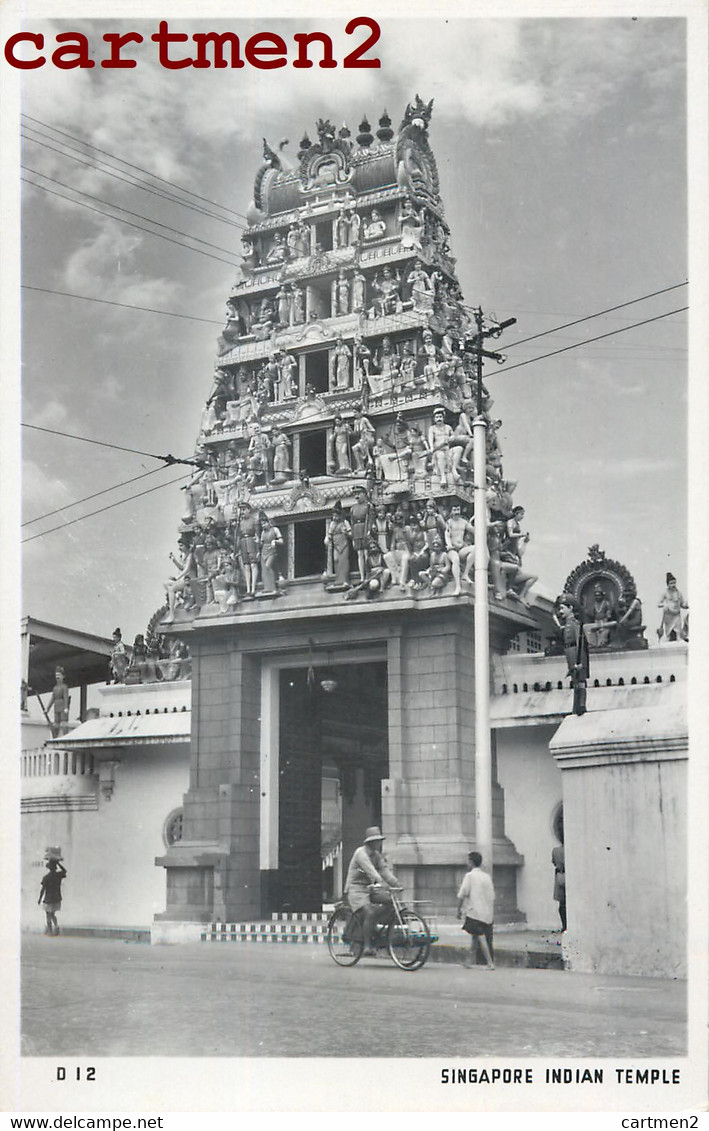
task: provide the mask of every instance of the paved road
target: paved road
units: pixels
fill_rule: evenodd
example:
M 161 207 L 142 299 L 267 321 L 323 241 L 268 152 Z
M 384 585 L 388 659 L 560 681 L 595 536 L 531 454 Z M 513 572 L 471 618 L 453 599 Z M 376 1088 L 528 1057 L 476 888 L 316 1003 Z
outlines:
M 684 1056 L 686 985 L 665 980 L 592 976 L 559 971 L 503 968 L 493 971 L 430 963 L 419 972 L 402 972 L 387 958 L 367 959 L 352 969 L 337 968 L 324 947 L 204 943 L 156 947 L 113 940 L 29 936 L 23 941 L 23 1051 L 24 1055 L 171 1056 L 413 1057 L 417 1056 L 594 1057 Z

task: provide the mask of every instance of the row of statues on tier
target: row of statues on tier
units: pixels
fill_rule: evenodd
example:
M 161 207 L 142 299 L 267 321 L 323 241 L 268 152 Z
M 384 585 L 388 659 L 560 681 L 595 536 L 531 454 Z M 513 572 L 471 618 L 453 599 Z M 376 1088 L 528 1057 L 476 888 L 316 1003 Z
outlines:
M 591 651 L 607 649 L 612 650 L 645 647 L 643 616 L 642 605 L 633 585 L 625 588 L 617 599 L 610 595 L 608 588 L 599 581 L 593 585 L 592 593 L 582 601 L 575 600 L 575 616 L 582 626 L 584 638 Z M 661 621 L 656 631 L 659 643 L 680 641 L 689 639 L 688 605 L 677 586 L 676 578 L 668 572 L 666 576 L 666 587 L 658 604 L 661 611 Z M 560 638 L 563 634 L 564 617 L 560 615 L 560 598 L 553 616 Z
M 398 415 L 378 436 L 373 422 L 360 406 L 351 418 L 336 414 L 326 436 L 326 474 L 335 477 L 360 476 L 371 484 L 398 494 L 432 488 L 447 490 L 459 485 L 473 486 L 473 436 L 472 405 L 465 401 L 454 426 L 447 422 L 444 408 L 436 408 L 427 427 Z M 298 477 L 292 466 L 292 437 L 277 424 L 268 429 L 255 420 L 249 425 L 247 447 L 232 440 L 219 452 L 198 448 L 197 468 L 182 489 L 186 495 L 185 525 L 203 524 L 204 517 L 222 522 L 232 517 L 235 508 L 254 488 L 284 484 Z M 485 434 L 486 487 L 489 509 L 511 514 L 513 484 L 503 478 L 502 455 L 497 433 L 502 421 L 489 420 Z M 307 476 L 307 469 L 301 468 L 298 474 Z
M 206 606 L 215 605 L 221 613 L 228 613 L 244 599 L 255 598 L 258 589 L 263 596 L 277 596 L 287 585 L 282 554 L 284 541 L 282 533 L 265 512 L 255 510 L 245 499 L 239 505 L 236 519 L 221 526 L 213 524 L 203 530 L 185 530 L 179 540 L 179 556 L 169 555 L 177 571 L 165 584 L 168 610 L 163 623 L 172 623 L 179 608 L 193 613 Z
M 374 208 L 366 215 L 357 211 L 354 199 L 350 198 L 339 202 L 336 217 L 332 220 L 331 247 L 336 250 L 361 247 L 398 234 L 402 248 L 422 251 L 426 248 L 435 249 L 445 256 L 450 254 L 447 229 L 440 219 L 425 209 L 417 210 L 409 198 L 403 200 L 397 214 L 389 222 L 379 209 Z M 305 209 L 288 226 L 271 234 L 246 233 L 242 238 L 242 254 L 241 267 L 243 276 L 249 278 L 257 267 L 281 266 L 289 262 L 311 256 L 321 255 L 328 250 L 318 239 L 316 224 L 323 226 L 324 221 L 311 216 L 308 224 Z
M 137 634 L 131 648 L 127 647 L 123 641 L 121 629 L 117 628 L 113 631 L 111 654 L 109 660 L 109 683 L 120 684 L 133 684 L 175 681 L 189 678 L 191 674 L 191 661 L 187 645 L 176 637 L 168 641 L 162 635 L 149 634 L 147 642 L 144 634 Z
M 442 393 L 454 399 L 470 400 L 473 392 L 473 378 L 468 357 L 457 353 L 449 336 L 443 335 L 440 345 L 436 343 L 433 333 L 429 328 L 423 330 L 419 339 L 407 339 L 395 344 L 389 336 L 382 337 L 378 345 L 369 345 L 359 333 L 350 343 L 341 336 L 328 352 L 328 392 L 358 390 L 366 412 L 372 397 L 404 397 L 417 394 Z M 249 370 L 244 364 L 235 369 L 224 366 L 217 367 L 214 387 L 203 412 L 202 431 L 207 434 L 239 427 L 259 419 L 267 405 L 304 400 L 299 394 L 300 379 L 298 358 L 283 349 L 272 352 L 257 368 Z M 488 417 L 493 402 L 483 385 L 483 413 Z M 306 384 L 305 395 L 316 392 Z
M 392 508 L 371 502 L 364 487 L 355 489 L 355 502 L 346 516 L 340 503 L 336 504 L 328 524 L 325 542 L 328 556 L 324 579 L 326 591 L 344 591 L 348 600 L 362 593 L 369 599 L 380 596 L 390 585 L 404 592 L 426 590 L 436 596 L 452 585 L 450 596 L 460 596 L 463 588 L 474 584 L 475 534 L 472 519 L 458 502 L 440 508 L 432 497 L 421 510 L 403 499 Z M 523 568 L 522 555 L 529 536 L 521 527 L 525 509 L 518 507 L 509 519 L 494 515 L 487 530 L 488 583 L 495 600 L 513 598 L 527 606 L 536 577 Z M 350 583 L 351 555 L 356 553 L 358 581 Z
M 390 584 L 405 592 L 428 589 L 435 595 L 450 585 L 454 597 L 473 584 L 475 534 L 472 519 L 458 502 L 440 509 L 432 497 L 422 508 L 405 499 L 393 506 L 373 502 L 365 486 L 354 487 L 354 502 L 347 512 L 338 500 L 326 524 L 323 579 L 327 592 L 345 592 L 349 599 L 362 592 L 370 598 L 381 594 Z M 209 605 L 226 615 L 245 599 L 279 596 L 288 585 L 287 549 L 283 532 L 266 514 L 243 500 L 233 521 L 182 531 L 179 556 L 170 555 L 177 572 L 165 583 L 169 608 L 164 623 L 171 623 L 180 609 L 192 614 Z M 495 600 L 511 597 L 526 605 L 536 576 L 524 569 L 522 558 L 529 534 L 521 529 L 525 511 L 519 506 L 508 519 L 494 512 L 488 526 L 489 583 Z
M 250 304 L 245 300 L 229 299 L 227 303 L 227 324 L 222 335 L 224 347 L 228 349 L 242 336 L 266 341 L 275 332 L 331 317 L 338 317 L 355 314 L 368 321 L 397 314 L 408 308 L 419 314 L 454 311 L 460 296 L 458 288 L 438 271 L 427 271 L 418 258 L 404 277 L 399 269 L 386 266 L 368 277 L 358 267 L 350 271 L 342 268 L 332 280 L 327 298 L 319 289 L 304 289 L 300 284 L 283 282 L 274 296 L 265 296 Z

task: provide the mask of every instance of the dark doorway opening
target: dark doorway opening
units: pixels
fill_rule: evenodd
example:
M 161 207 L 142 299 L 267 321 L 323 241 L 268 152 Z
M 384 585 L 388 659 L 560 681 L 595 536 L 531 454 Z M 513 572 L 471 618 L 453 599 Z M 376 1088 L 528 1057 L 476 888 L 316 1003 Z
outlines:
M 306 387 L 308 383 L 317 393 L 327 393 L 329 386 L 329 356 L 327 350 L 320 350 L 305 354 L 305 367 Z
M 299 440 L 300 449 L 299 466 L 301 472 L 306 472 L 311 477 L 326 475 L 327 469 L 327 434 L 325 430 L 313 430 L 301 434 Z
M 365 827 L 381 823 L 381 781 L 388 776 L 388 734 L 387 669 L 385 661 L 369 661 L 357 664 L 319 664 L 310 668 L 283 669 L 280 674 L 279 777 L 279 863 L 277 876 L 271 876 L 267 885 L 271 905 L 263 911 L 313 912 L 340 896 L 351 854 L 362 841 Z
M 324 519 L 299 521 L 294 523 L 294 579 L 321 575 L 326 565 L 326 554 L 325 541 L 326 525 Z

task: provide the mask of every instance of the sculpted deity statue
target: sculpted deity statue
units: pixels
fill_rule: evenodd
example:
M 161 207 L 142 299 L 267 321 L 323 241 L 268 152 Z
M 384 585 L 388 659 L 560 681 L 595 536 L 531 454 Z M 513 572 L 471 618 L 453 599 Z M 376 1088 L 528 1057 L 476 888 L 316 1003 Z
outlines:
M 298 396 L 298 360 L 292 355 L 284 351 L 280 355 L 279 363 L 280 377 L 279 389 L 280 391 L 280 400 L 286 400 L 294 398 Z
M 279 555 L 284 542 L 281 532 L 264 512 L 261 512 L 260 554 L 261 576 L 264 593 L 268 594 L 277 592 L 278 586 L 283 576 L 279 563 Z
M 460 504 L 454 502 L 451 507 L 450 514 L 445 526 L 445 540 L 451 563 L 452 572 L 455 586 L 454 595 L 459 595 L 461 591 L 461 580 L 469 583 L 473 582 L 470 573 L 474 565 L 474 528 L 470 521 L 463 517 Z M 461 576 L 461 565 L 464 571 Z
M 350 282 L 344 270 L 340 270 L 335 287 L 336 294 L 335 315 L 343 315 L 349 313 Z
M 372 453 L 375 441 L 375 430 L 370 420 L 361 410 L 356 410 L 353 426 L 353 432 L 356 438 L 352 446 L 352 452 L 355 462 L 355 471 L 364 471 L 373 464 Z
M 339 207 L 339 213 L 335 222 L 335 247 L 338 248 L 349 246 L 350 232 L 350 223 L 348 213 L 345 204 L 341 203 Z
M 453 467 L 451 452 L 451 444 L 453 437 L 453 429 L 445 421 L 445 411 L 441 409 L 434 410 L 433 422 L 429 430 L 428 442 L 430 450 L 433 456 L 433 466 L 439 477 L 441 490 L 447 489 L 450 477 L 455 484 L 461 480 L 458 473 Z
M 383 268 L 382 276 L 375 274 L 373 281 L 373 286 L 379 297 L 375 300 L 374 309 L 378 316 L 390 315 L 401 309 L 400 284 L 400 276 L 398 271 L 394 274 L 389 266 Z
M 297 283 L 293 283 L 291 287 L 292 297 L 291 320 L 293 324 L 299 324 L 305 321 L 305 302 L 302 288 Z
M 191 582 L 197 575 L 197 566 L 190 538 L 183 536 L 179 539 L 180 557 L 176 558 L 171 552 L 170 557 L 179 572 L 165 583 L 168 605 L 168 612 L 164 619 L 166 623 L 170 623 L 174 620 L 176 605 L 179 598 L 187 608 L 192 602 Z M 125 668 L 122 675 L 125 676 Z
M 291 472 L 290 459 L 290 452 L 291 444 L 287 435 L 277 427 L 272 436 L 273 460 L 273 480 L 276 484 L 287 480 Z
M 272 301 L 268 298 L 263 298 L 259 305 L 257 314 L 251 325 L 251 331 L 257 340 L 263 340 L 271 335 L 274 327 L 275 314 Z
M 419 260 L 416 260 L 408 278 L 408 282 L 411 288 L 411 297 L 414 311 L 418 313 L 427 313 L 433 310 L 435 295 L 434 285 Z
M 352 433 L 352 429 L 349 423 L 339 416 L 335 416 L 333 424 L 331 439 L 330 465 L 332 469 L 331 474 L 350 474 L 352 469 L 350 448 Z
M 274 241 L 272 246 L 265 257 L 268 264 L 276 264 L 285 262 L 287 255 L 287 249 L 285 237 L 281 232 L 277 232 L 274 237 Z
M 365 241 L 369 241 L 381 238 L 386 234 L 386 225 L 377 209 L 372 209 L 369 220 L 365 223 L 363 235 Z
M 676 578 L 669 571 L 666 575 L 666 588 L 657 606 L 662 610 L 662 619 L 657 631 L 658 640 L 672 642 L 682 638 L 682 623 L 681 610 L 689 608 L 677 585 Z
M 352 284 L 352 310 L 355 312 L 360 312 L 364 309 L 366 301 L 366 279 L 363 273 L 357 269 L 353 275 Z
M 260 424 L 254 423 L 252 427 L 252 433 L 247 452 L 247 461 L 249 472 L 247 483 L 250 488 L 261 482 L 268 482 L 268 474 L 269 470 L 268 461 L 270 446 L 267 435 L 263 432 Z
M 246 583 L 246 594 L 249 598 L 254 596 L 258 579 L 258 572 L 260 556 L 259 524 L 257 516 L 248 502 L 242 502 L 239 507 L 239 520 L 237 540 L 239 558 L 242 570 Z
M 341 590 L 347 588 L 349 584 L 350 562 L 351 530 L 350 523 L 344 515 L 340 501 L 335 504 L 327 529 L 325 543 L 327 554 L 327 562 L 325 576 L 335 579 L 329 584 L 325 586 L 327 590 Z
M 334 387 L 337 391 L 349 388 L 351 383 L 351 365 L 352 353 L 342 337 L 338 337 L 334 353 Z
M 128 654 L 122 638 L 121 630 L 118 627 L 112 634 L 113 642 L 109 664 L 110 671 L 113 683 L 120 683 L 124 682 L 126 672 L 129 660 Z
M 358 564 L 361 580 L 366 576 L 365 562 L 366 552 L 371 534 L 372 518 L 372 508 L 364 487 L 358 485 L 354 490 L 355 500 L 350 510 L 350 521 L 352 533 L 352 543 L 358 557 Z
M 422 251 L 422 239 L 425 225 L 422 214 L 415 209 L 410 199 L 408 198 L 403 201 L 399 218 L 399 223 L 401 235 L 401 247 L 406 248 L 414 248 Z
M 450 580 L 452 570 L 451 557 L 444 547 L 444 542 L 439 533 L 433 537 L 429 552 L 429 563 L 427 569 L 419 575 L 425 579 L 436 596 Z
M 292 306 L 292 292 L 283 284 L 277 292 L 278 325 L 282 327 L 288 326 L 291 322 Z

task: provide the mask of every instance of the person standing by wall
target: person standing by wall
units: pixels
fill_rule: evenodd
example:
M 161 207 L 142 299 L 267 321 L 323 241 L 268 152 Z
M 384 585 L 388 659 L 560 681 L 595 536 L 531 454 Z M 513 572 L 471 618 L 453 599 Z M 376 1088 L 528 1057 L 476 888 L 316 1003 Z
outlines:
M 458 893 L 458 918 L 464 917 L 462 929 L 471 935 L 471 947 L 470 958 L 463 964 L 468 968 L 473 968 L 476 964 L 478 941 L 488 970 L 494 970 L 493 951 L 493 926 L 495 893 L 491 877 L 482 870 L 482 855 L 474 850 L 467 855 L 471 870 L 464 877 Z
M 567 929 L 566 906 L 565 856 L 563 840 L 561 844 L 553 848 L 551 858 L 555 871 L 553 897 L 558 903 L 558 910 L 563 932 Z
M 48 870 L 41 880 L 40 892 L 38 904 L 44 903 L 44 907 L 46 918 L 45 934 L 55 936 L 60 933 L 56 916 L 61 907 L 61 884 L 68 874 L 58 858 L 50 857 L 47 861 Z

